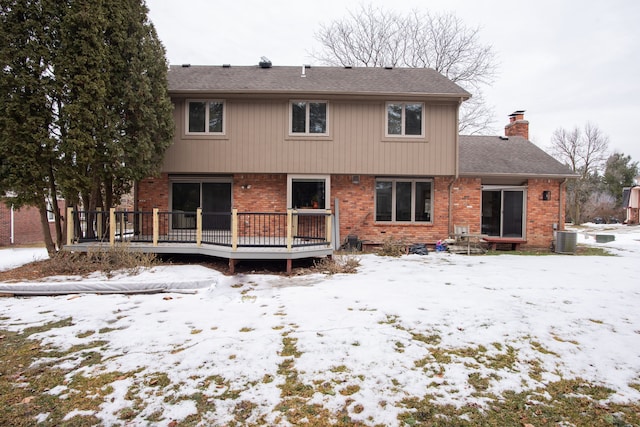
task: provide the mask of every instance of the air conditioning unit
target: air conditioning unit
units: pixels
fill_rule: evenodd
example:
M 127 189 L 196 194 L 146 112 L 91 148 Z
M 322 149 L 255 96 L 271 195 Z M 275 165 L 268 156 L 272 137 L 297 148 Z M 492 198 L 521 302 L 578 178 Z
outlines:
M 556 234 L 556 239 L 555 252 L 562 254 L 575 254 L 577 245 L 577 232 L 559 231 Z

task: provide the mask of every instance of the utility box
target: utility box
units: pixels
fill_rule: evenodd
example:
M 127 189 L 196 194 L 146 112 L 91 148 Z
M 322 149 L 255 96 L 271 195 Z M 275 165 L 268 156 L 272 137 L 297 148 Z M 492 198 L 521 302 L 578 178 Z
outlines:
M 577 232 L 562 231 L 558 231 L 556 234 L 556 239 L 555 252 L 562 254 L 575 254 L 577 246 Z
M 605 243 L 610 242 L 615 240 L 615 236 L 614 235 L 602 234 L 596 234 L 596 242 L 599 243 Z

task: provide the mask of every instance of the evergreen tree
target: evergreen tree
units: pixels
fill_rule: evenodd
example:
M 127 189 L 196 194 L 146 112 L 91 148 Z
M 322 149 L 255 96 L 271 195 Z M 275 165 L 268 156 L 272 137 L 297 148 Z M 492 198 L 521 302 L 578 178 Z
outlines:
M 603 179 L 606 190 L 616 199 L 616 207 L 622 207 L 623 188 L 632 185 L 634 178 L 638 177 L 639 169 L 638 162 L 633 162 L 630 156 L 626 156 L 622 153 L 613 153 L 607 160 Z
M 56 10 L 55 2 L 43 0 L 23 1 L 11 1 L 1 0 L 0 6 L 0 193 L 11 192 L 15 197 L 10 198 L 15 207 L 33 206 L 39 209 L 46 247 L 51 254 L 56 250 L 49 229 L 47 214 L 47 200 L 51 201 L 52 206 L 57 206 L 54 172 L 57 163 L 55 125 L 55 80 L 52 74 L 52 54 L 55 44 L 55 17 L 51 13 Z M 58 220 L 56 224 L 57 244 L 61 245 L 61 233 L 58 211 L 54 209 Z
M 46 199 L 61 194 L 72 206 L 81 203 L 84 210 L 108 209 L 118 203 L 122 195 L 130 191 L 133 182 L 158 171 L 165 151 L 172 141 L 173 131 L 172 108 L 167 91 L 167 67 L 164 49 L 147 17 L 148 10 L 142 0 L 0 0 L 0 59 L 2 63 L 0 113 L 0 189 L 17 193 L 16 203 L 39 206 L 46 226 Z M 57 240 L 61 244 L 60 221 L 57 217 Z
M 65 49 L 57 76 L 66 88 L 61 111 L 66 133 L 62 141 L 62 150 L 73 165 L 61 176 L 65 193 L 73 197 L 77 194 L 84 207 L 89 211 L 101 207 L 108 209 L 119 202 L 120 197 L 129 191 L 133 182 L 158 171 L 165 150 L 171 142 L 173 129 L 172 108 L 167 92 L 167 65 L 164 57 L 165 53 L 152 25 L 147 19 L 147 7 L 138 0 L 73 0 L 62 24 L 61 39 Z

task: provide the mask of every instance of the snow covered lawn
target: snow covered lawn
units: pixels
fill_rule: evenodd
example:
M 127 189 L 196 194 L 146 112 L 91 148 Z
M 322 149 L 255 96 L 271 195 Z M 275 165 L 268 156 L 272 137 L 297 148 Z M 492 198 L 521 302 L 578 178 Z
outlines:
M 105 425 L 168 423 L 203 425 L 255 424 L 288 425 L 320 420 L 371 425 L 417 425 L 441 413 L 453 425 L 502 411 L 506 420 L 511 414 L 507 404 L 517 393 L 524 401 L 517 424 L 542 425 L 553 420 L 541 410 L 560 395 L 601 409 L 602 422 L 638 423 L 640 394 L 640 227 L 614 226 L 602 231 L 593 227 L 579 232 L 579 242 L 607 248 L 618 256 L 470 256 L 434 253 L 393 258 L 364 255 L 357 275 L 287 277 L 260 275 L 225 276 L 210 271 L 211 285 L 192 294 L 88 295 L 0 299 L 0 328 L 7 334 L 24 332 L 40 342 L 39 358 L 23 372 L 43 366 L 60 369 L 65 380 L 48 386 L 47 391 L 19 404 L 30 408 L 32 422 L 61 422 L 59 417 L 86 417 Z M 87 393 L 79 378 L 111 378 L 90 394 L 99 401 L 93 408 L 67 407 L 65 415 L 51 405 L 57 401 L 62 408 L 79 392 Z M 27 374 L 13 378 L 0 377 L 0 382 L 11 381 L 11 388 L 27 387 Z M 615 242 L 595 244 L 595 232 L 615 234 Z M 0 269 L 11 258 L 0 250 Z M 149 274 L 150 280 L 163 281 L 162 274 Z M 179 267 L 186 278 L 190 270 Z M 571 388 L 558 393 L 559 385 Z

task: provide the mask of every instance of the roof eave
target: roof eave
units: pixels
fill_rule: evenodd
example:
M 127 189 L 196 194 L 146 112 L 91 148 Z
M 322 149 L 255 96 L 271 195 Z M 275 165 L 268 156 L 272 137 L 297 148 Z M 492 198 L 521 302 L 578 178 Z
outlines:
M 540 178 L 563 179 L 576 179 L 580 176 L 576 174 L 555 174 L 551 173 L 547 174 L 533 173 L 494 173 L 472 172 L 465 172 L 461 171 L 460 174 L 461 177 L 470 177 L 493 178 Z
M 471 94 L 438 93 L 400 92 L 355 92 L 333 91 L 316 91 L 294 90 L 233 90 L 203 89 L 171 90 L 167 91 L 169 95 L 189 95 L 214 94 L 237 95 L 258 95 L 281 96 L 303 95 L 308 96 L 336 96 L 347 97 L 351 96 L 366 97 L 405 98 L 412 97 L 455 100 L 457 101 L 461 99 L 465 101 L 471 98 Z

